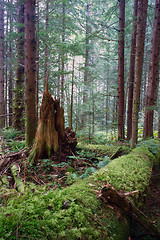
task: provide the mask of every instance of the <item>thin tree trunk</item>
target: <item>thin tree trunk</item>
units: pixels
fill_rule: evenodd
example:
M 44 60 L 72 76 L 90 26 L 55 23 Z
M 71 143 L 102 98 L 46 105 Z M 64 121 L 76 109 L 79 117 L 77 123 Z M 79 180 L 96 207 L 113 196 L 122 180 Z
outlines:
M 4 115 L 5 113 L 5 108 L 4 103 L 5 105 L 4 98 L 4 68 L 3 70 L 4 64 L 4 15 L 3 4 L 3 0 L 0 0 L 0 115 Z M 4 117 L 0 117 L 0 129 L 4 127 L 5 125 L 5 117 L 3 116 Z
M 61 60 L 61 65 L 62 69 L 60 70 L 62 70 L 61 77 L 61 103 L 63 107 L 64 105 L 64 80 L 65 82 L 64 76 L 65 66 L 65 62 L 64 57 L 65 59 L 64 51 L 62 51 Z M 65 38 L 65 27 L 66 29 L 65 22 L 65 10 L 66 6 L 64 1 L 63 0 L 62 7 L 62 15 L 63 13 L 62 20 L 62 49 L 64 48 Z
M 14 87 L 13 74 L 13 66 L 12 62 L 13 56 L 13 43 L 12 39 L 10 39 L 9 44 L 9 56 L 10 60 L 9 69 L 9 84 L 8 89 L 9 105 L 9 126 L 12 126 L 13 122 L 13 98 L 14 96 L 13 91 Z M 12 36 L 13 32 L 13 14 L 11 10 L 10 12 L 10 33 Z M 10 1 L 11 7 L 13 4 L 13 0 Z
M 160 109 L 158 112 L 158 137 L 160 140 Z
M 72 74 L 72 78 L 71 93 L 71 98 L 70 113 L 70 127 L 72 130 L 73 116 L 73 101 L 74 87 L 74 66 L 75 60 L 73 57 L 73 65 Z
M 7 117 L 8 113 L 7 115 L 8 110 L 7 106 L 8 94 L 8 39 L 7 41 L 8 35 L 8 31 L 9 15 L 7 10 L 6 23 L 6 45 L 5 43 L 6 48 L 5 61 L 5 66 L 6 64 L 5 69 L 5 115 L 6 113 L 5 122 L 7 128 L 8 126 L 8 115 Z
M 36 99 L 36 66 L 35 62 L 36 58 L 36 51 L 35 30 L 35 0 L 25 0 L 25 44 L 26 42 L 25 49 L 25 92 L 26 112 L 26 127 L 25 131 L 26 137 L 26 145 L 31 146 L 35 137 L 36 127 L 36 105 L 35 107 Z
M 61 66 L 60 62 L 61 58 L 60 57 L 60 53 L 58 56 L 58 70 L 57 83 L 57 98 L 60 99 L 60 88 L 61 76 L 60 71 L 61 73 Z
M 146 100 L 146 91 L 147 81 L 147 77 L 148 63 L 148 35 L 146 35 L 146 47 L 145 52 L 146 52 L 145 56 L 145 60 L 144 75 L 144 79 L 143 94 L 143 110 L 145 108 Z
M 83 103 L 84 107 L 85 108 L 85 104 L 87 100 L 87 90 L 88 74 L 89 57 L 89 20 L 90 10 L 89 12 L 90 8 L 90 1 L 88 1 L 87 3 L 86 22 L 86 31 L 85 35 L 86 33 L 85 39 L 86 37 L 85 42 L 85 55 L 84 72 L 84 86 L 83 99 Z M 86 116 L 85 109 L 84 110 L 83 108 L 82 119 L 82 129 L 84 126 L 84 124 L 87 120 Z
M 138 5 L 137 25 L 137 29 L 136 46 L 136 51 L 135 70 L 135 79 L 134 83 L 133 100 L 133 104 L 132 123 L 132 136 L 131 147 L 135 147 L 138 137 L 138 116 L 139 112 L 140 96 L 140 92 L 141 82 L 143 67 L 144 47 L 145 38 L 146 22 L 147 14 L 148 0 L 139 0 Z
M 105 104 L 106 108 L 105 115 L 105 119 L 106 133 L 108 128 L 109 113 L 109 99 L 108 95 L 109 85 L 109 63 L 108 65 L 107 71 L 106 86 L 106 92 L 105 90 L 106 94 Z
M 125 18 L 125 0 L 120 0 L 119 3 L 119 32 L 118 51 L 118 140 L 123 139 L 125 138 L 124 131 L 124 36 Z
M 15 129 L 19 130 L 23 130 L 24 128 L 24 2 L 18 6 L 18 21 L 19 25 L 18 30 L 17 49 L 18 60 L 17 64 L 16 77 L 15 87 L 14 114 L 14 125 Z M 20 1 L 16 2 L 19 3 L 19 2 Z
M 152 37 L 152 41 L 150 57 L 149 72 L 148 77 L 149 75 L 147 94 L 146 105 L 145 114 L 144 129 L 143 136 L 144 138 L 153 136 L 153 121 L 154 111 L 153 109 L 149 109 L 156 105 L 157 96 L 157 92 L 159 77 L 158 69 L 159 71 L 159 63 L 160 43 L 160 0 L 156 0 L 155 8 L 155 12 L 153 28 Z
M 36 31 L 36 121 L 38 124 L 38 115 L 39 99 L 39 1 L 37 1 L 37 15 L 36 28 L 37 26 Z
M 131 139 L 132 131 L 132 114 L 133 96 L 133 90 L 134 82 L 135 64 L 135 59 L 136 43 L 136 39 L 137 21 L 137 14 L 138 4 L 138 0 L 134 0 L 134 13 L 133 15 L 134 19 L 132 27 L 132 43 L 131 47 L 130 62 L 129 80 L 129 86 L 128 99 L 128 103 L 127 120 L 127 139 L 129 140 Z
M 47 42 L 46 40 L 45 45 L 45 55 L 44 59 L 45 57 L 44 66 L 44 87 L 45 87 L 48 75 L 48 41 Z M 46 17 L 45 30 L 47 37 L 47 39 L 48 40 L 48 29 L 49 13 L 49 5 L 48 0 L 47 0 L 46 5 Z

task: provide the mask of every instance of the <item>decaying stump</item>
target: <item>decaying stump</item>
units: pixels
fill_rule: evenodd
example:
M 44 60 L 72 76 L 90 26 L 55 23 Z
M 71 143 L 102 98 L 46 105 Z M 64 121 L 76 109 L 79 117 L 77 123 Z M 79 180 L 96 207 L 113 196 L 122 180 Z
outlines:
M 108 184 L 102 188 L 100 196 L 105 203 L 109 205 L 115 206 L 119 208 L 130 218 L 132 218 L 136 221 L 140 223 L 148 232 L 151 235 L 159 239 L 160 239 L 160 232 L 152 221 L 145 215 L 136 207 L 135 207 L 133 203 L 125 197 L 136 193 L 137 191 L 132 192 L 128 193 L 121 193 L 119 192 L 110 185 Z
M 38 124 L 38 128 L 35 137 L 35 142 L 32 149 L 30 156 L 30 160 L 34 161 L 37 159 L 49 158 L 53 153 L 57 153 L 59 149 L 63 146 L 64 149 L 66 144 L 70 145 L 69 144 L 67 140 L 67 137 L 65 133 L 64 122 L 64 111 L 62 107 L 60 105 L 60 100 L 53 100 L 52 96 L 51 95 L 48 91 L 47 87 L 46 87 L 43 94 L 42 104 L 41 104 L 39 121 Z M 76 143 L 77 145 L 77 141 L 75 141 Z

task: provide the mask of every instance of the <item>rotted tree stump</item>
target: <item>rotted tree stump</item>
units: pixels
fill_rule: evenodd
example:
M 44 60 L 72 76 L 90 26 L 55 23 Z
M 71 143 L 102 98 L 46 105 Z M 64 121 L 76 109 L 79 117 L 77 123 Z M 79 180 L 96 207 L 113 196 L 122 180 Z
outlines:
M 46 87 L 43 93 L 43 97 L 41 106 L 40 110 L 40 114 L 37 131 L 35 137 L 35 141 L 33 146 L 29 157 L 32 162 L 36 162 L 37 158 L 38 159 L 50 158 L 52 154 L 54 154 L 58 152 L 61 147 L 62 145 L 64 150 L 65 146 L 70 145 L 70 144 L 67 139 L 67 137 L 65 133 L 64 122 L 64 111 L 63 107 L 60 106 L 60 100 L 55 99 L 54 101 L 51 95 L 48 91 L 48 88 Z M 73 145 L 77 144 L 76 138 Z

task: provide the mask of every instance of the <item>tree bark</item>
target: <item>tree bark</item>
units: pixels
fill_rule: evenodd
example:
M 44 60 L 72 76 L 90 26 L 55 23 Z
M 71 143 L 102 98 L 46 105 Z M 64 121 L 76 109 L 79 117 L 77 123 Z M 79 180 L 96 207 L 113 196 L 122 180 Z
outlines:
M 125 0 L 120 0 L 119 3 L 119 32 L 118 51 L 118 140 L 123 139 L 125 138 L 124 131 L 124 37 L 125 19 Z
M 48 33 L 48 29 L 49 13 L 49 5 L 48 0 L 46 2 L 46 15 L 45 30 L 46 34 L 45 45 L 45 49 L 44 64 L 44 87 L 45 87 L 48 76 L 48 37 L 49 37 Z
M 90 0 L 87 1 L 86 14 L 86 28 L 85 32 L 86 30 L 85 37 L 85 55 L 84 72 L 84 85 L 83 100 L 83 104 L 82 121 L 82 127 L 83 129 L 85 122 L 86 124 L 87 119 L 85 110 L 86 106 L 85 106 L 87 99 L 87 90 L 88 74 L 89 58 L 89 29 L 90 28 L 89 25 L 90 6 Z
M 66 23 L 65 24 L 66 18 L 65 20 L 66 16 L 65 17 L 66 12 L 65 14 L 66 9 L 66 5 L 64 1 L 62 3 L 62 46 L 61 61 L 61 103 L 63 107 L 64 103 L 64 83 L 65 79 L 64 75 L 65 67 L 65 58 L 64 49 L 65 39 Z
M 37 0 L 37 11 L 36 16 L 37 14 L 36 24 L 36 28 L 37 26 L 36 31 L 36 121 L 38 124 L 38 115 L 39 99 L 39 16 L 40 18 L 39 13 L 39 3 Z
M 14 90 L 13 72 L 13 42 L 12 38 L 10 38 L 9 43 L 9 56 L 10 60 L 9 67 L 9 80 L 8 93 L 9 101 L 8 99 L 9 103 L 9 126 L 12 126 L 13 124 L 13 103 L 14 93 L 13 88 Z M 13 32 L 13 13 L 14 12 L 10 11 L 10 33 L 12 36 Z M 11 0 L 10 3 L 10 7 L 13 7 L 13 0 Z
M 4 97 L 4 69 L 3 71 L 4 63 L 4 15 L 3 4 L 3 0 L 0 0 L 0 115 L 4 115 L 5 114 Z M 4 127 L 5 125 L 5 117 L 0 117 L 0 129 Z
M 129 86 L 128 99 L 128 103 L 127 120 L 127 139 L 129 140 L 131 139 L 132 131 L 132 114 L 133 96 L 133 90 L 134 82 L 135 64 L 135 60 L 136 42 L 137 18 L 138 0 L 134 0 L 134 12 L 133 16 L 134 18 L 132 28 L 132 43 L 131 47 L 130 62 L 129 80 Z
M 7 105 L 8 95 L 8 39 L 7 41 L 8 37 L 8 32 L 9 14 L 7 10 L 6 23 L 6 34 L 5 32 L 6 37 L 6 41 L 5 45 L 6 49 L 5 58 L 5 66 L 6 64 L 5 69 L 5 116 L 6 114 L 5 118 L 5 123 L 7 128 L 8 126 L 8 113 L 7 115 L 8 111 Z
M 17 57 L 18 55 L 17 66 L 16 74 L 15 89 L 14 108 L 14 125 L 15 129 L 19 130 L 23 130 L 24 128 L 24 2 L 19 5 L 18 6 L 18 21 L 19 25 L 18 30 L 17 49 Z M 19 4 L 19 1 L 16 2 Z
M 36 105 L 35 107 L 36 101 L 36 62 L 35 64 L 36 56 L 36 50 L 35 29 L 35 0 L 25 0 L 25 93 L 26 113 L 26 130 L 25 128 L 26 142 L 27 146 L 31 146 L 33 142 L 35 136 L 36 128 Z
M 73 115 L 73 101 L 74 87 L 74 69 L 75 59 L 73 56 L 73 65 L 72 74 L 72 78 L 71 93 L 71 98 L 70 113 L 70 128 L 72 129 Z
M 145 37 L 146 23 L 147 14 L 148 0 L 139 0 L 138 5 L 137 25 L 137 29 L 136 46 L 136 51 L 135 70 L 135 78 L 134 82 L 133 99 L 133 103 L 132 122 L 132 138 L 131 145 L 132 149 L 136 145 L 138 137 L 138 115 L 139 111 L 140 95 L 140 91 L 142 75 L 143 66 L 144 48 Z
M 153 28 L 152 37 L 152 41 L 150 57 L 149 72 L 148 77 L 149 75 L 146 103 L 144 123 L 144 128 L 143 137 L 145 138 L 154 136 L 153 135 L 153 123 L 154 111 L 153 107 L 156 105 L 157 97 L 157 93 L 159 78 L 159 71 L 158 73 L 159 67 L 159 63 L 160 43 L 160 0 L 156 0 L 155 8 L 155 12 Z

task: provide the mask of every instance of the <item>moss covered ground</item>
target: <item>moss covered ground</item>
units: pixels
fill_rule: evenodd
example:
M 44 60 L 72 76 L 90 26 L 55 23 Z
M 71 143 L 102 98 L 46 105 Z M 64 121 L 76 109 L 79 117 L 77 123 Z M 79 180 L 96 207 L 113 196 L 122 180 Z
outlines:
M 48 185 L 43 186 L 27 185 L 25 193 L 21 194 L 14 190 L 7 190 L 1 195 L 0 220 L 0 239 L 64 239 L 68 240 L 73 239 L 90 239 L 123 240 L 128 239 L 130 230 L 130 220 L 120 211 L 122 210 L 105 205 L 99 197 L 99 193 L 102 187 L 108 182 L 118 190 L 126 192 L 137 190 L 140 192 L 130 200 L 141 206 L 147 193 L 153 166 L 159 161 L 160 155 L 160 141 L 156 140 L 150 140 L 145 142 L 128 154 L 107 162 L 105 166 L 99 170 L 97 170 L 91 175 L 83 179 L 77 177 L 72 185 L 65 187 L 59 186 L 59 188 L 48 188 Z M 96 153 L 103 157 L 110 154 L 106 151 L 102 156 L 103 148 L 100 153 L 96 148 Z M 110 156 L 114 155 L 114 146 L 111 151 Z

